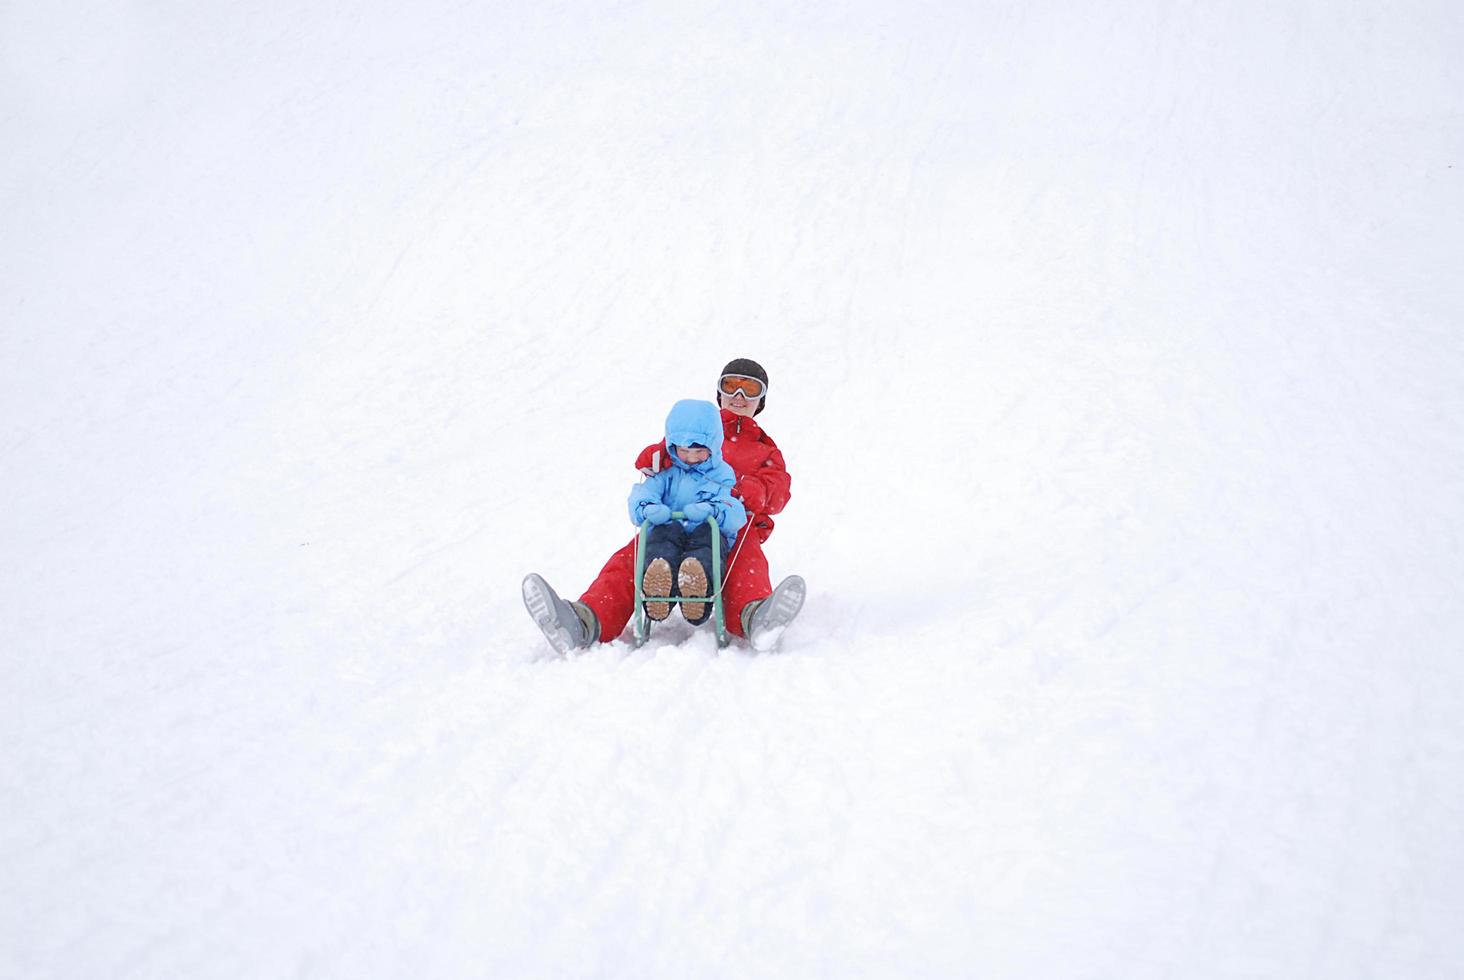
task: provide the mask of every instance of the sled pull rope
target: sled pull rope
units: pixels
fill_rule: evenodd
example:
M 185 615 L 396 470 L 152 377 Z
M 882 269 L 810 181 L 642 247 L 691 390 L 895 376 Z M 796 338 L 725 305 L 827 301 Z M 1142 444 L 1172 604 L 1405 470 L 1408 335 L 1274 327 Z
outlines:
M 725 589 L 730 576 L 730 571 L 740 551 L 745 539 L 743 535 L 739 534 L 736 547 L 725 563 L 719 586 L 714 595 L 721 596 Z M 751 525 L 751 519 L 744 526 L 743 531 L 747 530 Z

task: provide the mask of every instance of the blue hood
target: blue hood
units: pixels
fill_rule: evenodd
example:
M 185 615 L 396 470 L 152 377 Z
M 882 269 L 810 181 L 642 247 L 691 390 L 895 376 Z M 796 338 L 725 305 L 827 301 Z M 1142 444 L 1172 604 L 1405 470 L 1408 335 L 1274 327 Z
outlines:
M 676 402 L 667 417 L 665 429 L 667 447 L 700 444 L 711 450 L 711 460 L 721 461 L 720 451 L 724 437 L 720 409 L 710 401 L 687 399 Z

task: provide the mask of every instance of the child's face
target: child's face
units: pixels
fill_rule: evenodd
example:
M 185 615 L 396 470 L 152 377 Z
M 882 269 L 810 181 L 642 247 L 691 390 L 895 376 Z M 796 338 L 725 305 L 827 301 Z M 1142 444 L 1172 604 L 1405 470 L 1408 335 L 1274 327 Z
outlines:
M 708 459 L 710 455 L 709 449 L 702 447 L 688 447 L 676 446 L 675 450 L 679 458 L 688 465 L 696 465 Z

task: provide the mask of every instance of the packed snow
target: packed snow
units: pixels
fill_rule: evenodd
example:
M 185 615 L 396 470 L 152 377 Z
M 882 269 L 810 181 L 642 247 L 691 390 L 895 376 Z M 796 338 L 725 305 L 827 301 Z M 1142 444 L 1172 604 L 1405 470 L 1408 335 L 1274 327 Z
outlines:
M 107 4 L 13 0 L 0 7 L 0 976 L 13 977 L 563 977 L 1418 978 L 1464 976 L 1464 173 L 1464 12 L 1444 0 L 1032 3 Z M 636 458 L 677 398 L 710 397 L 718 368 L 739 355 L 757 358 L 772 377 L 762 422 L 787 457 L 794 493 L 767 547 L 774 576 L 805 575 L 809 601 L 774 653 L 717 644 L 673 615 L 640 650 L 622 640 L 560 659 L 522 609 L 518 582 L 534 570 L 573 599 L 632 532 L 624 514 Z

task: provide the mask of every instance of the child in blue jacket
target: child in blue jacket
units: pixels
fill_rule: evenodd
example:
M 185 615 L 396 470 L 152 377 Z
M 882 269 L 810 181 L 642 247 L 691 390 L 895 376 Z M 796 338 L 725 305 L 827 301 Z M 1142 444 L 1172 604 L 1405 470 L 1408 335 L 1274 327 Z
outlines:
M 646 520 L 652 524 L 647 539 L 643 585 L 646 596 L 708 596 L 712 547 L 710 517 L 714 517 L 723 538 L 721 553 L 726 556 L 747 518 L 743 503 L 731 494 L 737 475 L 722 458 L 723 426 L 720 411 L 712 402 L 688 399 L 676 402 L 666 420 L 666 445 L 671 464 L 632 488 L 628 502 L 630 521 L 638 527 Z M 711 602 L 681 603 L 683 616 L 692 624 L 702 624 L 711 613 Z M 670 614 L 670 602 L 646 602 L 646 613 L 652 620 L 664 620 Z M 684 520 L 673 520 L 672 512 L 682 512 Z

